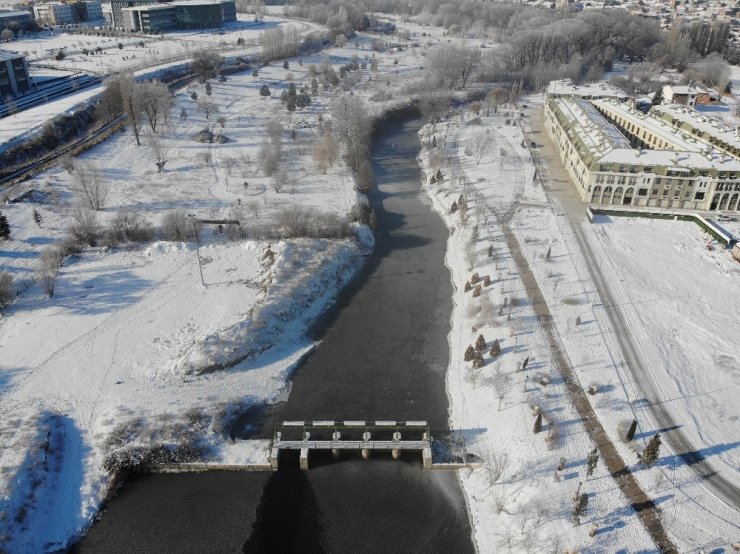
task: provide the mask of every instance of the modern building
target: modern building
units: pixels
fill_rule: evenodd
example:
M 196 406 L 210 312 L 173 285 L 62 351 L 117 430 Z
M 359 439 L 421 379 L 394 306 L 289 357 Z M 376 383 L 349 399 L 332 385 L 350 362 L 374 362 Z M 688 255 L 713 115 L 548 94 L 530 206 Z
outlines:
M 188 0 L 184 1 L 176 1 L 171 3 L 176 9 L 177 28 L 182 29 L 212 28 L 222 26 L 224 23 L 236 21 L 236 9 L 234 0 L 219 0 L 211 1 Z
M 196 0 L 172 2 L 158 2 L 154 0 L 111 0 L 111 14 L 114 27 L 131 31 L 142 31 L 148 33 L 156 33 L 173 29 L 191 29 L 219 27 L 228 22 L 236 21 L 235 0 Z
M 126 29 L 123 10 L 124 8 L 128 8 L 140 6 L 154 5 L 159 2 L 156 0 L 111 0 L 110 5 L 111 9 L 112 23 L 113 27 L 120 29 Z
M 16 53 L 0 50 L 0 102 L 10 96 L 15 96 L 27 92 L 30 88 L 30 80 L 25 58 L 24 56 Z
M 121 8 L 124 20 L 124 29 L 130 31 L 141 31 L 145 33 L 159 33 L 176 28 L 176 8 L 168 4 L 151 4 L 140 6 Z
M 545 106 L 545 126 L 583 201 L 594 204 L 623 205 L 701 210 L 740 210 L 740 160 L 735 153 L 740 145 L 729 140 L 728 130 L 708 125 L 699 127 L 701 115 L 682 114 L 691 124 L 676 117 L 673 108 L 662 106 L 645 114 L 631 107 L 619 97 L 588 99 L 583 91 L 576 90 L 573 95 L 548 96 Z M 697 132 L 692 132 L 687 126 L 695 123 Z
M 75 23 L 77 20 L 77 11 L 72 4 L 57 2 L 48 2 L 50 3 L 36 4 L 33 5 L 33 11 L 34 17 L 38 23 L 48 25 L 59 25 Z
M 92 22 L 104 20 L 101 2 L 92 0 L 84 0 L 73 3 L 77 11 L 79 21 L 88 21 Z
M 31 12 L 20 10 L 0 10 L 0 30 L 13 27 L 24 28 L 28 26 L 32 22 L 33 18 Z
M 35 4 L 33 7 L 34 18 L 41 24 L 52 25 L 59 25 L 68 24 L 86 21 L 98 21 L 103 19 L 102 7 L 100 1 L 94 0 L 79 0 L 81 1 L 67 3 L 59 2 L 52 2 L 40 4 Z

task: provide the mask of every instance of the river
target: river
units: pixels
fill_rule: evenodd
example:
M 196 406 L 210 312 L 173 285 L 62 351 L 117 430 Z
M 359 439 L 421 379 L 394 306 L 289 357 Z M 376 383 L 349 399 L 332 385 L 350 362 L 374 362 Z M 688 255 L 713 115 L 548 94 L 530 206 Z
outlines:
M 462 491 L 454 472 L 422 471 L 420 453 L 395 462 L 388 456 L 374 454 L 370 461 L 347 456 L 340 462 L 311 453 L 309 472 L 299 470 L 297 459 L 281 458 L 281 469 L 274 473 L 212 473 L 139 476 L 128 480 L 74 552 L 379 552 L 474 552 Z M 445 387 L 452 294 L 450 275 L 444 263 L 447 230 L 420 190 L 418 118 L 405 118 L 389 123 L 373 142 L 373 162 L 378 188 L 371 198 L 380 220 L 376 248 L 358 278 L 342 293 L 336 307 L 313 331 L 320 345 L 294 375 L 289 400 L 275 407 L 259 435 L 268 434 L 274 420 L 427 420 L 434 430 L 446 428 L 448 419 Z

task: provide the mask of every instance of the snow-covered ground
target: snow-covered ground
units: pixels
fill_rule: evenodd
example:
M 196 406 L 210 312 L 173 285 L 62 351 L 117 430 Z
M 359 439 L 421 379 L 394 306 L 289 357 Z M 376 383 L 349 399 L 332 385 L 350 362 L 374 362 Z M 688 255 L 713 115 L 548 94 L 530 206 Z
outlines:
M 249 406 L 276 401 L 284 394 L 292 367 L 315 346 L 305 336 L 306 327 L 330 305 L 338 290 L 357 272 L 370 239 L 363 247 L 351 239 L 230 240 L 213 225 L 203 227 L 199 254 L 192 244 L 163 241 L 115 248 L 95 247 L 65 260 L 51 298 L 44 294 L 36 279 L 41 250 L 65 237 L 78 197 L 72 176 L 58 166 L 4 192 L 11 199 L 29 193 L 21 200 L 1 207 L 11 226 L 11 239 L 0 243 L 0 270 L 13 274 L 19 295 L 0 317 L 0 451 L 0 550 L 37 551 L 60 549 L 91 521 L 111 481 L 104 464 L 141 455 L 160 445 L 168 449 L 197 446 L 197 458 L 217 463 L 263 463 L 264 444 L 238 446 L 228 441 L 228 426 L 235 413 Z M 201 219 L 240 219 L 248 232 L 281 224 L 286 208 L 314 209 L 340 218 L 365 197 L 354 191 L 352 175 L 340 159 L 323 174 L 312 159 L 313 145 L 321 124 L 330 120 L 330 104 L 347 91 L 320 88 L 309 107 L 289 115 L 278 96 L 290 83 L 310 85 L 309 68 L 327 58 L 337 71 L 354 56 L 368 67 L 355 71 L 354 96 L 368 100 L 381 90 L 416 78 L 423 61 L 420 50 L 377 53 L 378 69 L 371 69 L 370 36 L 361 36 L 351 43 L 302 60 L 291 59 L 287 71 L 280 63 L 229 77 L 224 84 L 213 80 L 211 96 L 201 84 L 179 91 L 168 122 L 154 142 L 145 130 L 138 147 L 129 128 L 75 159 L 77 165 L 98 168 L 108 196 L 97 218 L 104 227 L 124 208 L 159 228 L 166 213 L 178 208 Z M 266 123 L 279 122 L 286 182 L 280 187 L 262 171 L 260 148 L 267 140 Z M 228 143 L 196 143 L 191 136 L 205 127 L 229 137 Z M 369 102 L 372 115 L 408 102 L 407 96 Z M 208 118 L 191 98 L 191 91 L 218 107 Z M 155 167 L 155 142 L 168 161 L 162 174 Z M 268 83 L 273 97 L 265 99 L 258 94 L 261 86 Z M 201 285 L 198 256 L 201 260 L 205 285 Z
M 641 468 L 634 450 L 619 441 L 618 423 L 637 417 L 641 425 L 636 441 L 640 451 L 657 428 L 651 418 L 637 386 L 626 374 L 614 337 L 575 241 L 556 201 L 548 197 L 534 176 L 534 167 L 519 127 L 505 124 L 505 119 L 517 120 L 513 110 L 477 120 L 470 114 L 422 130 L 422 141 L 429 146 L 436 135 L 437 147 L 424 149 L 421 163 L 428 178 L 441 168 L 444 183 L 425 185 L 436 206 L 453 231 L 448 248 L 448 260 L 456 287 L 448 386 L 453 427 L 467 429 L 468 449 L 484 458 L 484 468 L 460 476 L 470 504 L 480 551 L 543 550 L 553 545 L 596 552 L 652 550 L 653 543 L 600 461 L 594 477 L 585 477 L 585 458 L 593 446 L 568 400 L 547 344 L 502 235 L 506 226 L 513 233 L 547 303 L 559 337 L 582 386 L 598 385 L 591 403 L 611 440 L 642 486 L 662 510 L 665 529 L 682 552 L 726 546 L 738 535 L 737 513 L 708 491 L 683 459 L 663 445 L 661 461 L 652 469 Z M 659 401 L 669 402 L 684 427 L 694 427 L 690 435 L 707 448 L 701 454 L 722 464 L 722 474 L 737 477 L 737 411 L 732 400 L 737 387 L 734 309 L 727 306 L 727 297 L 737 296 L 737 265 L 724 250 L 706 250 L 707 239 L 698 227 L 680 222 L 616 220 L 588 227 L 605 271 L 611 275 L 622 305 L 640 313 L 634 331 L 648 350 L 652 349 L 651 367 L 664 387 Z M 494 359 L 485 353 L 485 367 L 478 373 L 462 360 L 465 348 L 474 342 L 483 333 L 488 349 L 495 338 L 501 343 L 502 354 Z M 533 434 L 532 405 L 537 405 L 554 423 L 559 436 L 551 451 L 542 435 Z M 587 524 L 574 528 L 569 520 L 573 494 L 581 481 L 589 497 Z M 474 272 L 491 277 L 492 284 L 476 299 L 462 287 Z M 460 210 L 450 214 L 451 205 L 462 193 L 467 197 L 466 223 L 461 222 Z M 493 484 L 497 454 L 509 453 L 498 483 Z M 566 470 L 555 473 L 561 457 L 566 459 Z M 587 533 L 593 523 L 600 529 L 592 539 Z M 516 369 L 529 356 L 527 373 Z M 475 155 L 480 144 L 485 144 L 479 164 Z
M 108 37 L 91 34 L 74 34 L 66 32 L 56 32 L 47 36 L 16 40 L 11 43 L 11 48 L 28 56 L 29 62 L 59 69 L 88 72 L 103 75 L 123 69 L 139 69 L 186 57 L 197 48 L 210 47 L 236 55 L 258 45 L 260 34 L 265 30 L 280 26 L 293 25 L 301 32 L 312 29 L 312 24 L 301 22 L 287 23 L 283 19 L 267 16 L 262 23 L 256 23 L 251 16 L 239 14 L 237 22 L 225 24 L 223 30 L 175 31 L 162 36 Z M 65 55 L 64 59 L 56 61 L 55 56 L 61 50 Z M 241 38 L 244 44 L 236 45 Z M 83 49 L 94 53 L 84 54 Z

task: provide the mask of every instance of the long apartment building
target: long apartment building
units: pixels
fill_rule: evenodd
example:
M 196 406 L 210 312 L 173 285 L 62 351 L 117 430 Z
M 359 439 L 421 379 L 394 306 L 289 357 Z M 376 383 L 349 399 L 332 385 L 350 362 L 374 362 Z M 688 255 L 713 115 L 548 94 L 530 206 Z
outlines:
M 739 145 L 729 143 L 728 130 L 709 125 L 700 127 L 694 133 L 687 129 L 688 123 L 666 116 L 684 108 L 663 106 L 651 110 L 647 115 L 631 107 L 622 98 L 583 95 L 576 89 L 569 95 L 548 95 L 545 107 L 545 125 L 549 135 L 558 149 L 562 160 L 584 202 L 599 204 L 691 209 L 696 210 L 727 210 L 736 211 L 740 209 L 740 160 L 734 152 Z M 699 125 L 700 115 L 679 112 L 684 116 Z M 717 148 L 718 143 L 729 148 Z

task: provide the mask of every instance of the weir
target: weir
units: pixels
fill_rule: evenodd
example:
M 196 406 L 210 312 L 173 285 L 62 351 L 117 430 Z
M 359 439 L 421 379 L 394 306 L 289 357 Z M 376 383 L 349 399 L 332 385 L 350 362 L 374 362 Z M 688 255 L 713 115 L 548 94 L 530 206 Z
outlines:
M 404 449 L 421 451 L 423 468 L 432 468 L 432 439 L 427 421 L 377 421 L 373 422 L 357 421 L 286 421 L 275 425 L 273 437 L 270 447 L 270 464 L 273 469 L 277 469 L 280 450 L 300 450 L 300 467 L 307 470 L 309 466 L 308 458 L 310 450 L 330 450 L 335 458 L 340 457 L 343 450 L 360 451 L 363 458 L 368 459 L 373 450 L 390 451 L 394 459 L 398 459 Z

